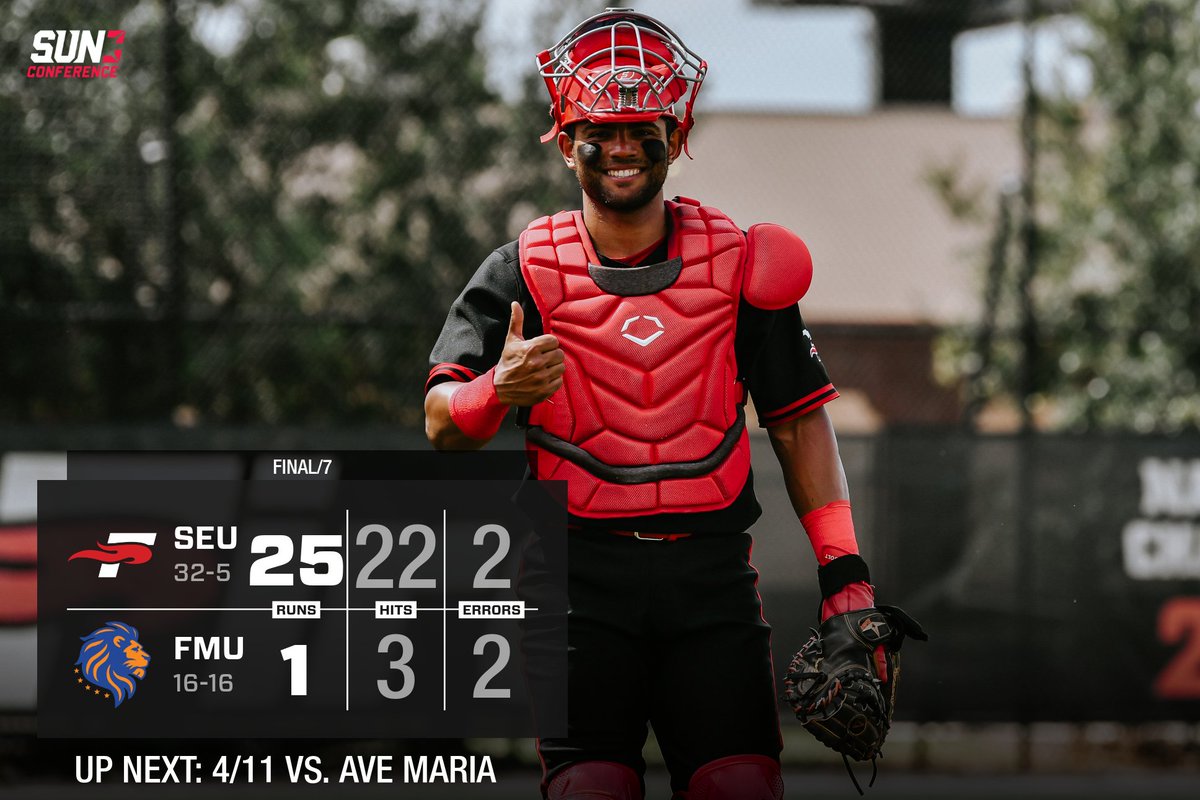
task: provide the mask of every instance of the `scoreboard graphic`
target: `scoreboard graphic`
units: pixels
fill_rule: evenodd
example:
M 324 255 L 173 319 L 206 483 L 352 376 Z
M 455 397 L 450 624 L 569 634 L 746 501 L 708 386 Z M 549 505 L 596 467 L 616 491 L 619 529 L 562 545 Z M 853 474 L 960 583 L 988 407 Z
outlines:
M 51 738 L 248 737 L 444 737 L 561 735 L 565 727 L 566 667 L 565 515 L 557 485 L 505 480 L 343 479 L 337 458 L 305 460 L 303 471 L 271 472 L 269 479 L 71 480 L 39 482 L 39 541 L 38 734 Z

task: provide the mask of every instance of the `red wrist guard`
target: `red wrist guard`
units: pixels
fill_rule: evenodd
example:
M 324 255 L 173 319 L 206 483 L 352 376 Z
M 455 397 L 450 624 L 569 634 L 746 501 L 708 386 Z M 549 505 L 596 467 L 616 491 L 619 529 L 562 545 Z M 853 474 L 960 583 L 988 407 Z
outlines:
M 822 622 L 834 615 L 870 608 L 874 606 L 874 600 L 873 587 L 868 583 L 860 581 L 845 586 L 830 597 L 824 599 L 821 605 L 820 617 Z
M 819 564 L 823 565 L 839 557 L 847 555 L 857 555 L 859 551 L 855 535 L 850 502 L 846 500 L 837 500 L 803 515 L 800 520 L 809 538 Z
M 450 397 L 449 406 L 450 417 L 462 433 L 471 438 L 484 441 L 490 440 L 498 431 L 510 407 L 499 402 L 493 380 L 494 368 L 482 374 L 473 380 L 458 386 Z

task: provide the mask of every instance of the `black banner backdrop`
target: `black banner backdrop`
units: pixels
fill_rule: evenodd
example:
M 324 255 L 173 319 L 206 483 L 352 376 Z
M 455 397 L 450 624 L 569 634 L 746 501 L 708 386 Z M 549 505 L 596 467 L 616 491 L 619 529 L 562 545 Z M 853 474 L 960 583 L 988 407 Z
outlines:
M 906 649 L 900 718 L 925 721 L 1100 721 L 1200 720 L 1200 442 L 1194 439 L 1065 437 L 979 438 L 956 435 L 933 437 L 926 431 L 885 435 L 879 443 L 875 485 L 881 494 L 874 516 L 876 580 L 893 599 L 915 614 L 931 632 L 931 643 Z

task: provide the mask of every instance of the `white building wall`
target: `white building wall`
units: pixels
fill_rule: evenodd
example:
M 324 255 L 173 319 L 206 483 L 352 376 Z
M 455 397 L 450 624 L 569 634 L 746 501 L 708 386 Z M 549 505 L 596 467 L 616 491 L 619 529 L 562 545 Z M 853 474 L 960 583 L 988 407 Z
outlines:
M 980 312 L 981 256 L 991 232 L 991 227 L 970 227 L 953 220 L 926 178 L 931 170 L 958 164 L 965 186 L 979 186 L 992 207 L 1001 185 L 1018 177 L 1020 155 L 1016 124 L 1012 119 L 961 118 L 948 110 L 887 109 L 864 116 L 817 116 L 707 113 L 699 117 L 690 141 L 695 161 L 677 160 L 666 187 L 667 196 L 686 195 L 722 209 L 744 227 L 759 222 L 775 222 L 792 228 L 805 239 L 813 253 L 816 271 L 812 289 L 803 304 L 807 321 L 866 323 L 948 323 L 974 320 Z

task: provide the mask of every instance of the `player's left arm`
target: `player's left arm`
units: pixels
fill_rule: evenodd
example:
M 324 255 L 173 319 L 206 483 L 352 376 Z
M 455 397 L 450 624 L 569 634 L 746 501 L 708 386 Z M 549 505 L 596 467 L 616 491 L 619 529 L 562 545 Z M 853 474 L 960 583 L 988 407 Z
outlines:
M 822 595 L 821 618 L 874 606 L 874 597 L 866 562 L 860 557 L 851 510 L 850 495 L 834 429 L 825 405 L 839 397 L 797 306 L 793 305 L 770 313 L 743 307 L 738 319 L 748 343 L 742 354 L 753 353 L 753 366 L 745 377 L 762 426 L 766 429 L 781 467 L 790 500 L 814 549 Z
M 770 441 L 780 464 L 789 498 L 807 534 L 818 562 L 823 598 L 821 618 L 870 607 L 874 604 L 874 596 L 865 561 L 860 556 L 851 511 L 849 490 L 832 423 L 825 408 L 820 406 L 804 414 L 768 427 Z
M 868 566 L 859 553 L 847 483 L 834 429 L 824 405 L 838 396 L 797 307 L 776 310 L 767 319 L 752 310 L 739 316 L 743 331 L 757 331 L 751 340 L 755 359 L 746 380 L 781 467 L 789 497 L 816 555 L 821 596 L 820 628 L 792 659 L 785 677 L 786 696 L 803 725 L 821 741 L 849 758 L 875 758 L 887 734 L 895 699 L 895 678 L 899 649 L 905 637 L 926 638 L 918 623 L 902 611 L 890 606 L 876 607 Z
M 897 607 L 876 606 L 866 562 L 859 556 L 849 502 L 849 493 L 833 427 L 823 406 L 767 429 L 781 466 L 789 495 L 820 563 L 818 574 L 822 597 L 819 629 L 791 660 L 784 681 L 786 696 L 798 718 L 816 738 L 848 758 L 873 759 L 879 754 L 890 726 L 895 701 L 898 652 L 905 636 L 927 639 L 919 624 Z
M 824 407 L 820 407 L 808 413 L 788 421 L 767 428 L 771 443 L 783 471 L 789 497 L 799 517 L 830 502 L 849 499 L 849 491 L 832 423 Z
M 906 635 L 925 640 L 926 636 L 918 623 L 898 608 L 876 605 L 866 563 L 859 554 L 850 507 L 848 488 L 832 424 L 823 405 L 792 419 L 767 428 L 783 472 L 787 490 L 819 562 L 818 575 L 822 595 L 820 628 L 792 659 L 784 679 L 786 695 L 798 718 L 816 738 L 849 758 L 872 759 L 879 754 L 889 729 L 896 696 L 895 689 L 899 649 Z

